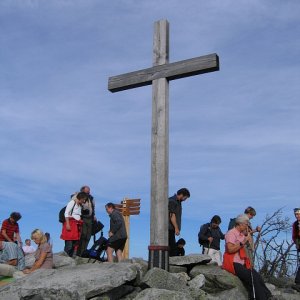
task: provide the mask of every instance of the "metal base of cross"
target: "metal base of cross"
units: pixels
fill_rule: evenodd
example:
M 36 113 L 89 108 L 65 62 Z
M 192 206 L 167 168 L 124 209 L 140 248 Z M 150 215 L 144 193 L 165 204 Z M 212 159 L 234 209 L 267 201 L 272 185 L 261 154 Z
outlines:
M 150 269 L 155 267 L 163 269 L 167 271 L 169 271 L 169 247 L 167 246 L 150 245 L 148 248 L 149 252 L 148 267 Z

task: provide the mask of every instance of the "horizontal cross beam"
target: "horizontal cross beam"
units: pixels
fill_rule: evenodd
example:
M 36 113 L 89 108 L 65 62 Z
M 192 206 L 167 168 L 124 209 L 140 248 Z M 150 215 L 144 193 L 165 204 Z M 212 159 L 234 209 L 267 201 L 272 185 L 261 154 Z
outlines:
M 148 85 L 151 85 L 153 80 L 161 78 L 165 78 L 171 80 L 178 79 L 201 74 L 220 70 L 219 69 L 219 59 L 217 54 L 211 54 L 202 56 L 177 62 L 160 65 L 145 69 L 116 76 L 110 77 L 108 83 L 108 89 L 112 92 L 116 92 L 120 91 Z

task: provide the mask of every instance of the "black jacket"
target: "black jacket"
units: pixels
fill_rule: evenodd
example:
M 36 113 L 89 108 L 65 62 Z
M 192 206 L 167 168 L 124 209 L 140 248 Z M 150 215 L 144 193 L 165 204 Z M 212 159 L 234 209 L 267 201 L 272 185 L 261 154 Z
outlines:
M 215 229 L 211 227 L 211 223 L 206 223 L 201 226 L 200 229 L 198 236 L 199 242 L 203 247 L 207 248 L 211 248 L 216 250 L 220 250 L 220 240 L 225 238 L 225 235 L 224 235 L 219 227 Z M 213 237 L 213 240 L 211 244 L 209 245 L 208 237 Z

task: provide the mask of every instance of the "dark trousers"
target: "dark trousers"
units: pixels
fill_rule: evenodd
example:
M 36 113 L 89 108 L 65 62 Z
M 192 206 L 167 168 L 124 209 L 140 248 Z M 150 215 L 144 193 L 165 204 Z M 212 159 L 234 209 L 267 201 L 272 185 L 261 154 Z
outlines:
M 64 251 L 71 257 L 76 254 L 77 249 L 78 245 L 78 241 L 76 240 L 65 240 L 65 244 Z
M 300 285 L 300 267 L 299 265 L 298 269 L 295 280 L 295 283 Z
M 175 235 L 175 231 L 173 230 L 169 230 L 169 254 L 170 258 L 172 256 L 176 256 L 177 252 L 177 250 Z
M 255 270 L 254 269 L 250 270 L 248 269 L 244 266 L 238 263 L 234 263 L 234 266 L 235 272 L 237 276 L 243 283 L 247 289 L 249 293 L 250 299 L 254 299 L 253 288 L 253 283 L 254 283 L 254 287 L 255 297 L 256 300 L 266 300 L 272 296 L 271 292 L 268 289 L 259 273 Z M 253 282 L 252 284 L 252 279 L 253 277 Z M 252 276 L 251 275 L 252 272 Z
M 79 243 L 77 254 L 78 256 L 82 256 L 83 253 L 87 248 L 91 237 L 93 220 L 92 217 L 90 218 L 85 218 L 81 219 L 83 220 L 82 230 Z

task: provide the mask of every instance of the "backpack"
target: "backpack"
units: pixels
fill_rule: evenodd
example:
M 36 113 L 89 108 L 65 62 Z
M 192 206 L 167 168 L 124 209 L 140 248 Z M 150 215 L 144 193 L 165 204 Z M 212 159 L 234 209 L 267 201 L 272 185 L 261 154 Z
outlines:
M 101 235 L 99 239 L 94 242 L 93 246 L 89 249 L 84 251 L 82 255 L 82 257 L 89 258 L 89 259 L 88 263 L 91 259 L 94 259 L 94 263 L 97 260 L 102 262 L 106 260 L 104 259 L 105 251 L 107 248 L 107 244 L 108 240 L 107 239 L 103 237 L 103 233 L 101 233 Z
M 64 223 L 65 221 L 65 214 L 66 206 L 62 208 L 59 212 L 59 221 L 60 223 Z M 75 200 L 74 203 L 73 207 L 71 211 L 71 215 L 72 215 L 74 208 L 76 204 Z
M 231 218 L 228 226 L 228 232 L 230 230 L 234 227 L 235 227 L 236 222 L 236 218 Z
M 99 232 L 102 231 L 103 227 L 104 229 L 104 225 L 99 221 L 95 221 L 97 222 L 93 222 L 92 226 L 92 230 L 91 234 L 94 235 L 95 235 Z
M 205 231 L 205 234 L 209 229 L 210 231 L 210 224 L 203 224 L 202 226 L 201 224 L 200 230 L 198 234 L 198 241 L 201 246 L 203 246 L 204 243 L 208 241 L 206 241 L 201 239 L 201 232 L 204 231 Z

